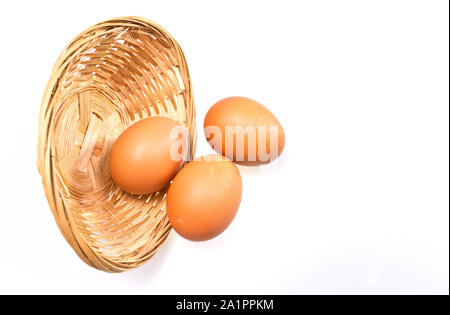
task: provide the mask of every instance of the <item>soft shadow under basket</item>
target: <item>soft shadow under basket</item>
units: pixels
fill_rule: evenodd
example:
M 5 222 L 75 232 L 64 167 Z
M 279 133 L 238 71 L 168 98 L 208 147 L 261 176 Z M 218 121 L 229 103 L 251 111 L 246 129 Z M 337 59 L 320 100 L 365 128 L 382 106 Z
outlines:
M 190 158 L 194 156 L 195 140 L 195 111 L 188 68 L 181 47 L 164 29 L 149 20 L 135 17 L 125 17 L 106 21 L 90 27 L 70 42 L 58 59 L 54 67 L 43 98 L 39 120 L 38 157 L 38 168 L 41 175 L 46 196 L 56 221 L 65 238 L 82 260 L 91 266 L 107 272 L 120 272 L 140 266 L 154 255 L 169 233 L 170 227 L 165 208 L 166 189 L 147 195 L 136 196 L 128 194 L 115 185 L 109 173 L 108 158 L 111 146 L 122 131 L 138 120 L 155 115 L 164 115 L 177 120 L 190 131 Z

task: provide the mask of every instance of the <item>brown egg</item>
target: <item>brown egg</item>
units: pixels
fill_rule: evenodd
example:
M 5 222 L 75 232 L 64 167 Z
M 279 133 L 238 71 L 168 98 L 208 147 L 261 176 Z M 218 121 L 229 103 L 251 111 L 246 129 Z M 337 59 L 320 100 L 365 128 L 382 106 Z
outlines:
M 259 103 L 251 99 L 243 97 L 230 97 L 222 100 L 213 105 L 208 111 L 204 121 L 204 129 L 205 135 L 209 143 L 216 152 L 225 156 L 237 163 L 252 166 L 269 163 L 274 160 L 282 153 L 285 143 L 285 136 L 283 128 L 277 118 L 265 107 Z
M 177 175 L 170 186 L 167 197 L 167 212 L 170 222 L 177 233 L 187 239 L 194 241 L 204 241 L 215 237 L 220 234 L 230 225 L 238 210 L 242 194 L 242 180 L 238 169 L 230 160 L 218 155 L 209 155 L 197 159 L 187 164 Z
M 109 165 L 112 178 L 120 188 L 132 194 L 148 194 L 159 190 L 167 186 L 183 164 L 186 156 L 188 145 L 187 132 L 174 120 L 166 117 L 158 116 L 141 120 L 132 125 L 121 134 L 114 143 L 110 152 L 109 161 Z

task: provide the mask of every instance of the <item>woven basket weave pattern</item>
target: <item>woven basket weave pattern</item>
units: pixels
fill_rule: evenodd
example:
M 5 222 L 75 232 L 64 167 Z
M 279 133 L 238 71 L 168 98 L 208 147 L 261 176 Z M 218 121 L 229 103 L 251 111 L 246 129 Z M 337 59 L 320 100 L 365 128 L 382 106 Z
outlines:
M 93 26 L 72 41 L 62 53 L 55 65 L 42 102 L 39 126 L 38 153 L 38 166 L 48 201 L 61 232 L 80 257 L 91 266 L 109 272 L 119 272 L 138 267 L 152 257 L 167 236 L 170 228 L 165 209 L 166 190 L 143 196 L 134 196 L 124 192 L 115 185 L 109 173 L 108 158 L 111 146 L 122 131 L 138 120 L 155 115 L 164 115 L 175 119 L 188 128 L 190 135 L 190 158 L 194 156 L 195 140 L 195 112 L 188 69 L 181 49 L 169 34 L 156 24 L 142 18 L 129 17 L 110 20 Z

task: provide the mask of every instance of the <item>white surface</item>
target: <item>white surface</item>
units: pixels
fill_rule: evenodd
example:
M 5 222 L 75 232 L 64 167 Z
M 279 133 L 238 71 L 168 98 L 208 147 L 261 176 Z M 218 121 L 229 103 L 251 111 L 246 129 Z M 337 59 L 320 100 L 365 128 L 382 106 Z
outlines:
M 72 1 L 70 5 L 35 1 L 4 1 L 0 3 L 2 37 L 0 46 L 1 132 L 0 293 L 164 293 L 168 294 L 377 293 L 449 293 L 449 80 L 448 1 L 188 1 L 110 1 Z M 158 22 L 178 40 L 186 55 L 192 76 L 199 128 L 208 109 L 214 102 L 226 96 L 243 95 L 256 99 L 271 109 L 283 124 L 287 137 L 286 150 L 276 164 L 259 168 L 240 168 L 244 183 L 244 195 L 238 215 L 228 230 L 218 238 L 204 243 L 190 243 L 172 232 L 160 252 L 146 265 L 136 271 L 113 275 L 94 270 L 82 263 L 62 237 L 49 210 L 35 164 L 38 115 L 42 95 L 54 62 L 67 43 L 85 28 L 105 19 L 124 15 L 140 15 Z M 212 153 L 203 136 L 198 133 L 198 154 Z

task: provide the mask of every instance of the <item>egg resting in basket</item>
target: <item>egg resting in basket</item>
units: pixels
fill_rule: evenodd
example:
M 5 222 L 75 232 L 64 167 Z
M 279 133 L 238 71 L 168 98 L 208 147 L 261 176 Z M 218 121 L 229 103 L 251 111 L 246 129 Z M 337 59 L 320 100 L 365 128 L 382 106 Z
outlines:
M 43 98 L 39 120 L 38 155 L 38 168 L 41 175 L 46 196 L 56 221 L 65 238 L 82 260 L 91 266 L 107 272 L 120 272 L 140 266 L 153 256 L 169 233 L 170 227 L 165 208 L 166 189 L 147 195 L 135 196 L 122 191 L 112 180 L 109 172 L 108 159 L 111 146 L 123 130 L 138 120 L 155 115 L 163 115 L 175 119 L 188 129 L 190 137 L 189 158 L 194 157 L 195 139 L 195 111 L 188 68 L 182 50 L 174 39 L 161 27 L 145 18 L 125 17 L 106 21 L 90 27 L 70 42 L 58 59 L 54 67 Z

